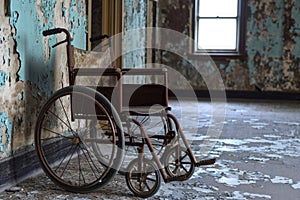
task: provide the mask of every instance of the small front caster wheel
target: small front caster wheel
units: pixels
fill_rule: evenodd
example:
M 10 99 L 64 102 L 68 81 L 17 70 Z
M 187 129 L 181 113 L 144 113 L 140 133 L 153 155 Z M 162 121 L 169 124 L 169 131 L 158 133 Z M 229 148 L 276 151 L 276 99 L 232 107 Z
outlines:
M 178 177 L 178 181 L 179 180 L 183 181 L 189 179 L 193 174 L 195 169 L 195 165 L 192 161 L 192 155 L 184 148 L 180 146 L 176 146 L 171 149 L 167 151 L 164 157 L 164 161 L 165 169 L 167 173 L 170 177 Z
M 143 198 L 147 198 L 152 196 L 159 190 L 161 181 L 160 173 L 157 167 L 154 162 L 146 158 L 140 159 L 136 159 L 132 160 L 129 164 L 127 168 L 127 172 L 125 176 L 128 187 L 136 196 Z

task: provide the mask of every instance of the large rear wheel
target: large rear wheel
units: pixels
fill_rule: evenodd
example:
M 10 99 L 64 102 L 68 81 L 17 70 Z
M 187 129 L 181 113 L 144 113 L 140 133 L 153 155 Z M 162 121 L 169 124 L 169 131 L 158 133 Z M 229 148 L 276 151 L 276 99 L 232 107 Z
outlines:
M 59 90 L 51 96 L 49 100 L 43 106 L 37 120 L 35 132 L 35 141 L 37 153 L 44 171 L 53 182 L 66 190 L 73 192 L 88 192 L 103 186 L 112 178 L 119 169 L 123 158 L 124 137 L 121 122 L 117 113 L 111 104 L 105 97 L 95 90 L 86 87 L 76 86 L 70 86 Z M 91 124 L 96 121 L 101 121 L 105 126 L 105 130 L 97 130 L 104 133 L 106 134 L 94 134 Z M 101 129 L 101 125 L 96 128 Z M 105 159 L 105 165 L 102 163 Z

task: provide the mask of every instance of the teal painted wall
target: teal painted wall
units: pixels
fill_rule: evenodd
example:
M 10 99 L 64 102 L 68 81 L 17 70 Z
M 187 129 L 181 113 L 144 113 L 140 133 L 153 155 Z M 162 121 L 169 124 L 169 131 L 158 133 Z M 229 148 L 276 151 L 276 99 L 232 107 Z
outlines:
M 286 91 L 299 91 L 300 85 L 300 79 L 299 74 L 300 70 L 299 65 L 299 60 L 300 56 L 297 43 L 299 40 L 300 35 L 297 34 L 300 1 L 290 0 L 284 1 L 249 1 L 248 6 L 249 9 L 248 18 L 246 52 L 248 57 L 247 62 L 247 66 L 249 70 L 250 84 L 257 84 L 265 90 Z
M 2 9 L 0 13 L 0 89 L 1 96 L 0 115 L 0 160 L 10 156 L 17 152 L 32 148 L 35 123 L 36 117 L 43 102 L 56 90 L 66 83 L 67 78 L 65 49 L 63 45 L 55 49 L 50 48 L 52 45 L 64 38 L 60 36 L 43 37 L 41 31 L 57 27 L 63 27 L 69 30 L 73 39 L 72 44 L 76 47 L 86 49 L 86 27 L 87 23 L 86 6 L 86 0 L 17 0 L 19 1 L 12 0 L 10 3 L 10 16 L 5 16 Z
M 147 0 L 126 0 L 124 3 L 124 27 L 125 37 L 126 35 L 126 31 L 129 31 L 134 29 L 145 28 L 147 25 Z M 124 57 L 123 64 L 124 62 L 124 67 L 129 68 L 140 68 L 144 67 L 145 62 L 146 58 L 145 44 L 146 40 L 146 34 L 141 33 L 139 36 L 135 37 L 130 36 L 125 40 L 123 42 L 123 47 L 125 51 L 129 51 L 134 47 L 140 47 L 140 49 L 128 53 L 128 54 L 124 55 Z
M 24 0 L 22 1 L 11 1 L 11 9 L 13 16 L 10 23 L 16 30 L 16 34 L 14 35 L 17 45 L 16 49 L 20 56 L 21 66 L 18 75 L 20 80 L 23 81 L 29 80 L 32 84 L 36 84 L 41 93 L 45 92 L 49 96 L 53 91 L 53 87 L 54 77 L 52 75 L 54 68 L 55 49 L 51 50 L 50 58 L 46 58 L 44 38 L 42 35 L 42 31 L 56 27 L 56 21 L 58 16 L 55 13 L 56 4 L 62 4 L 61 11 L 61 17 L 66 19 L 66 10 L 68 10 L 65 6 L 67 3 L 56 0 L 46 1 L 41 1 L 39 6 L 36 0 Z M 79 48 L 85 49 L 86 43 L 86 16 L 81 16 L 79 15 L 85 12 L 85 5 L 77 4 L 75 0 L 71 0 L 68 7 L 69 7 L 68 27 L 67 28 L 71 33 L 74 39 L 72 42 L 73 45 Z M 49 40 L 47 45 L 50 47 L 57 42 L 56 37 L 52 36 Z
M 41 8 L 44 15 L 47 19 L 48 23 L 44 23 L 43 20 L 38 17 L 37 9 L 36 5 L 36 1 L 11 1 L 11 7 L 12 15 L 10 24 L 16 31 L 14 38 L 17 44 L 16 47 L 16 51 L 19 52 L 19 57 L 21 65 L 18 74 L 18 80 L 25 82 L 27 80 L 34 84 L 36 84 L 41 92 L 45 92 L 50 93 L 53 89 L 52 82 L 53 84 L 53 78 L 50 74 L 53 72 L 54 64 L 54 55 L 49 60 L 45 60 L 45 48 L 43 40 L 42 31 L 53 27 L 53 17 L 55 5 L 56 1 L 53 1 L 45 1 L 48 3 L 43 3 Z M 56 41 L 53 36 L 49 41 L 49 45 L 53 45 Z

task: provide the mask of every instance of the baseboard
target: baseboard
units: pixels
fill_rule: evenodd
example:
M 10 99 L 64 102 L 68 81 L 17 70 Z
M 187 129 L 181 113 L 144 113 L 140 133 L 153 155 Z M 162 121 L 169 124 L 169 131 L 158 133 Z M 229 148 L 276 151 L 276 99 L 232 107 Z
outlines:
M 19 153 L 9 158 L 0 161 L 0 192 L 1 192 L 23 181 L 28 178 L 38 174 L 42 171 L 40 167 L 40 165 L 35 149 L 31 149 L 33 150 L 28 150 L 25 152 Z
M 227 99 L 245 99 L 266 100 L 294 100 L 299 101 L 300 99 L 300 92 L 296 93 L 297 92 L 282 92 L 262 91 L 243 91 L 227 90 L 226 92 L 225 90 L 226 98 Z M 210 92 L 207 90 L 195 90 L 193 94 L 191 91 L 182 90 L 178 90 L 170 91 L 169 89 L 169 98 L 173 98 L 179 95 L 181 97 L 189 97 L 206 98 L 210 98 Z M 224 92 L 216 91 L 210 91 L 213 92 L 215 98 L 219 98 L 217 97 L 223 98 L 224 96 Z
M 253 99 L 272 100 L 300 100 L 300 93 L 292 92 L 294 93 L 284 92 L 266 91 L 226 91 L 226 95 L 228 99 L 233 98 Z

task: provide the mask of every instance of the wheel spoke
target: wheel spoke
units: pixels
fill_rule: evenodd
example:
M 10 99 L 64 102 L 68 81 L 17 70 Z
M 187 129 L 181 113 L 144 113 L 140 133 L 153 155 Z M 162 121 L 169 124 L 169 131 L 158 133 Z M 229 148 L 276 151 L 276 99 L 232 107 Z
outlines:
M 188 152 L 184 150 L 186 148 L 176 146 L 169 151 L 166 158 L 165 169 L 168 175 L 172 177 L 177 176 L 183 176 L 183 180 L 190 178 L 194 171 L 195 166 L 193 162 L 192 161 L 191 156 Z
M 173 171 L 173 174 L 177 174 L 177 173 L 180 169 L 179 165 L 178 167 L 177 165 Z
M 184 156 L 180 156 L 181 160 L 182 160 L 188 156 L 187 152 Z
M 138 158 L 131 161 L 128 166 L 128 174 L 125 176 L 127 184 L 129 188 L 133 193 L 139 197 L 146 198 L 151 196 L 155 194 L 158 190 L 160 186 L 160 180 L 159 171 L 153 161 L 147 159 L 143 159 L 142 161 Z M 137 169 L 140 164 L 142 169 L 143 173 L 137 173 Z
M 157 180 L 153 178 L 149 177 L 148 177 L 145 179 L 153 182 L 156 182 Z
M 73 127 L 69 126 L 66 122 L 63 121 L 65 120 L 63 120 L 53 112 L 49 110 L 48 112 L 50 113 L 58 119 L 70 129 L 74 136 L 76 135 L 73 133 L 77 133 L 71 128 Z
M 101 173 L 98 169 L 98 168 L 93 160 L 91 155 L 89 151 L 87 150 L 86 149 L 87 153 L 84 152 L 84 149 L 82 149 L 84 155 L 86 159 L 88 164 L 89 164 L 91 171 L 92 169 L 93 174 L 97 180 L 99 178 L 101 177 L 98 177 L 96 171 L 95 173 L 95 169 L 99 174 Z
M 112 169 L 112 166 L 120 166 L 123 159 L 123 153 L 122 153 L 124 138 L 122 131 L 121 121 L 116 111 L 111 108 L 111 103 L 98 92 L 87 87 L 75 86 L 70 86 L 56 91 L 44 104 L 37 119 L 35 134 L 35 142 L 38 155 L 46 175 L 56 184 L 68 191 L 77 192 L 88 192 L 101 187 L 109 182 L 119 169 Z M 97 124 L 99 118 L 91 118 L 89 114 L 91 110 L 86 104 L 86 102 L 90 103 L 96 110 L 101 112 L 103 123 Z M 72 103 L 78 103 L 78 115 L 73 116 L 71 111 L 77 112 L 76 107 L 72 107 Z M 93 119 L 95 123 L 95 130 L 91 130 Z M 118 145 L 119 149 L 113 145 Z M 98 129 L 102 131 L 98 133 Z
M 147 126 L 148 131 L 149 130 L 158 126 L 159 125 L 160 127 L 161 122 L 159 121 L 160 122 L 156 122 L 156 124 L 154 124 L 151 126 Z
M 151 189 L 147 182 L 145 180 L 144 184 L 147 188 L 149 192 Z
M 186 168 L 186 167 L 182 165 L 183 166 L 181 166 L 183 170 L 187 173 L 189 172 Z
M 64 113 L 69 125 L 70 128 L 71 126 L 71 124 L 68 116 L 65 109 L 65 105 L 64 107 L 61 100 L 61 98 L 59 98 L 60 103 L 62 108 L 63 108 Z
M 72 152 L 71 157 L 70 155 L 69 159 L 66 164 L 65 167 L 61 173 L 60 177 L 62 177 L 65 171 L 71 160 L 73 156 L 75 151 L 76 151 L 76 145 L 74 149 Z M 67 152 L 66 156 L 61 162 L 58 166 L 56 170 L 55 171 L 59 169 L 62 164 L 63 164 L 66 157 L 67 157 L 68 153 Z M 70 146 L 73 147 L 68 151 L 70 152 L 73 148 L 74 145 Z
M 79 172 L 78 171 L 79 179 L 78 181 L 80 186 L 81 178 L 82 177 L 84 183 L 86 183 L 85 180 L 84 176 L 82 172 L 80 158 L 80 148 L 77 148 L 78 161 L 78 165 L 79 169 L 78 168 Z
M 41 128 L 43 129 L 50 132 L 55 134 L 64 138 L 71 139 L 73 139 L 73 137 L 68 137 L 63 135 L 63 133 L 56 132 L 44 127 Z

